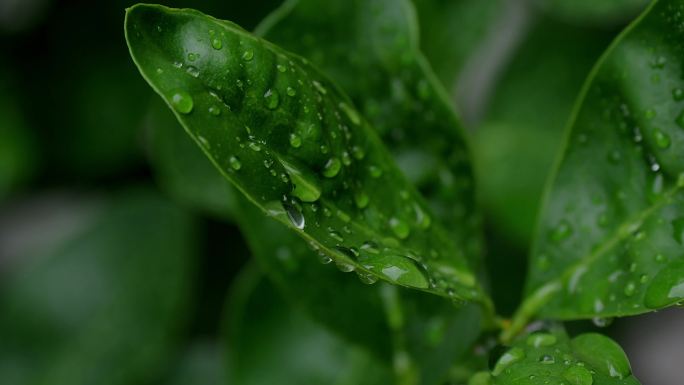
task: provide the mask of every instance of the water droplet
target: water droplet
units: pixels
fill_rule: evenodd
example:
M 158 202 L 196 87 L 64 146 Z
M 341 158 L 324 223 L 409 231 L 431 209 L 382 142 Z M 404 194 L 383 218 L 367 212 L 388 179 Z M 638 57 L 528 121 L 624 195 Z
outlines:
M 407 223 L 401 219 L 393 217 L 389 221 L 389 225 L 394 234 L 400 239 L 404 239 L 408 237 L 410 233 L 410 229 Z
M 289 142 L 291 146 L 295 148 L 299 148 L 300 147 L 302 143 L 302 139 L 301 138 L 298 134 L 294 133 L 291 133 L 289 137 Z
M 635 293 L 636 287 L 635 283 L 630 281 L 625 286 L 624 290 L 624 294 L 627 296 L 631 296 Z
M 571 342 L 572 349 L 574 350 L 576 356 L 603 374 L 615 378 L 623 379 L 631 374 L 631 369 L 627 358 L 624 352 L 619 345 L 609 338 L 600 334 L 594 333 L 587 333 L 574 338 Z
M 291 97 L 295 96 L 296 94 L 296 90 L 293 88 L 288 86 L 286 90 L 287 95 Z
M 258 143 L 254 141 L 250 141 L 248 145 L 251 150 L 256 152 L 260 152 L 261 151 L 261 147 Z
M 208 110 L 211 115 L 215 116 L 219 116 L 221 113 L 221 109 L 217 106 L 210 106 Z
M 219 50 L 222 48 L 223 44 L 222 40 L 218 38 L 214 38 L 211 40 L 211 44 L 214 49 Z
M 242 58 L 242 59 L 246 61 L 250 61 L 252 60 L 254 56 L 254 52 L 251 50 L 247 50 L 243 53 Z
M 187 57 L 189 61 L 195 61 L 198 57 L 199 56 L 194 53 L 188 53 Z
M 355 269 L 354 265 L 343 261 L 339 260 L 335 262 L 336 267 L 342 272 L 343 272 L 347 273 L 355 270 Z
M 611 317 L 593 317 L 592 319 L 592 323 L 596 326 L 601 328 L 610 326 L 612 323 L 614 319 Z
M 668 134 L 664 132 L 659 129 L 655 129 L 654 132 L 654 139 L 656 143 L 657 146 L 663 149 L 665 149 L 669 147 L 671 143 L 671 140 Z
M 355 203 L 358 208 L 361 209 L 365 208 L 369 203 L 369 199 L 368 195 L 364 192 L 363 191 L 359 191 L 355 193 L 354 198 Z
M 369 167 L 369 172 L 372 178 L 379 178 L 383 173 L 382 169 L 376 166 L 372 165 L 370 166 Z
M 378 277 L 373 274 L 360 271 L 357 271 L 357 275 L 360 281 L 365 284 L 373 284 L 378 281 Z
M 300 210 L 297 206 L 288 202 L 283 202 L 283 207 L 290 221 L 293 226 L 299 229 L 304 229 L 305 225 L 305 220 L 304 216 Z
M 340 233 L 334 230 L 330 229 L 329 230 L 329 235 L 330 237 L 338 242 L 344 242 L 344 239 Z
M 328 264 L 332 262 L 332 258 L 326 254 L 324 253 L 320 252 L 317 254 L 320 262 L 325 265 L 326 264 Z
M 513 347 L 501 356 L 494 367 L 492 371 L 492 376 L 497 376 L 501 374 L 504 370 L 514 363 L 519 361 L 525 358 L 525 351 L 518 347 Z
M 278 106 L 280 101 L 278 92 L 274 89 L 269 89 L 264 95 L 264 96 L 266 103 L 267 108 L 271 110 L 275 110 Z
M 304 169 L 295 165 L 296 164 L 280 159 L 279 160 L 288 174 L 291 181 L 294 186 L 292 194 L 303 202 L 315 202 L 321 197 L 321 188 L 318 183 L 317 179 Z
M 413 259 L 403 256 L 398 253 L 390 250 L 377 254 L 368 253 L 362 247 L 360 262 L 364 268 L 382 276 L 392 282 L 406 286 L 424 289 L 428 287 L 428 281 L 421 268 L 418 267 Z
M 564 240 L 571 236 L 573 232 L 572 228 L 568 221 L 562 219 L 557 226 L 553 230 L 550 234 L 550 239 L 555 242 L 559 242 Z
M 544 355 L 543 355 L 539 358 L 539 362 L 542 364 L 548 365 L 555 364 L 555 359 L 552 355 L 546 354 Z
M 241 161 L 236 157 L 235 156 L 231 156 L 229 159 L 229 164 L 231 168 L 237 171 L 241 169 L 242 165 Z
M 342 154 L 342 163 L 346 166 L 350 166 L 352 162 L 350 154 L 346 151 L 343 151 Z
M 357 146 L 353 146 L 351 151 L 354 158 L 358 160 L 362 160 L 365 156 L 365 152 L 361 147 Z
M 287 70 L 286 66 L 281 64 L 279 64 L 276 66 L 278 71 L 282 73 L 286 72 Z
M 663 267 L 652 280 L 646 291 L 644 302 L 645 306 L 651 309 L 657 309 L 672 305 L 681 302 L 684 298 L 684 260 L 676 260 Z
M 328 178 L 332 178 L 338 175 L 339 172 L 341 168 L 341 162 L 338 158 L 334 157 L 328 160 L 324 166 L 323 171 L 323 175 Z
M 529 335 L 526 341 L 528 345 L 536 348 L 543 347 L 553 346 L 557 341 L 557 337 L 551 334 L 547 333 L 534 333 Z
M 184 114 L 188 114 L 193 111 L 194 106 L 194 102 L 191 96 L 187 92 L 183 91 L 178 91 L 172 95 L 171 102 L 175 109 L 180 113 Z
M 358 113 L 351 107 L 342 101 L 339 105 L 339 106 L 347 116 L 352 123 L 356 125 L 360 124 L 361 120 Z
M 563 377 L 573 385 L 593 385 L 593 376 L 589 370 L 581 366 L 571 366 L 563 372 Z

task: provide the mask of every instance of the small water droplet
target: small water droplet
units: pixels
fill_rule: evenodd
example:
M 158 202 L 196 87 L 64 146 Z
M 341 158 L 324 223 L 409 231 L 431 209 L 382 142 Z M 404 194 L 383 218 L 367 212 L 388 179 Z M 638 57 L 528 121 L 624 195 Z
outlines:
M 289 141 L 290 145 L 294 148 L 298 148 L 301 146 L 302 142 L 302 141 L 301 137 L 297 134 L 295 133 L 291 133 L 289 137 Z
M 404 239 L 408 237 L 410 233 L 410 229 L 407 223 L 401 219 L 396 217 L 392 217 L 389 221 L 389 225 L 394 234 L 400 239 Z
M 372 178 L 379 178 L 383 173 L 382 169 L 374 165 L 370 165 L 372 166 L 369 166 L 369 172 Z
M 264 95 L 265 100 L 267 108 L 271 110 L 275 110 L 278 107 L 280 100 L 278 92 L 274 89 L 269 89 Z
M 368 195 L 364 192 L 363 191 L 359 191 L 355 193 L 354 198 L 355 203 L 358 208 L 361 209 L 365 208 L 369 203 L 369 199 Z
M 357 271 L 357 275 L 360 281 L 365 284 L 373 284 L 377 282 L 378 281 L 378 277 L 370 273 L 363 272 L 361 271 Z
M 286 66 L 281 64 L 277 64 L 277 66 L 276 66 L 278 71 L 282 73 L 286 72 L 287 70 Z
M 341 170 L 341 162 L 338 158 L 334 157 L 328 160 L 324 166 L 323 171 L 323 175 L 328 178 L 332 178 L 338 175 L 340 170 Z
M 630 296 L 634 295 L 635 291 L 636 291 L 636 287 L 635 283 L 630 281 L 626 284 L 624 289 L 624 293 L 626 296 Z
M 335 262 L 336 267 L 342 272 L 343 272 L 347 273 L 355 270 L 355 269 L 354 265 L 340 260 L 339 260 Z
M 543 354 L 539 359 L 539 361 L 541 364 L 548 365 L 555 364 L 555 358 L 551 355 L 547 354 Z
M 241 161 L 236 157 L 235 156 L 231 156 L 229 159 L 229 164 L 231 168 L 237 171 L 241 169 L 242 165 Z
M 194 102 L 191 96 L 187 92 L 183 91 L 178 91 L 172 95 L 171 102 L 174 107 L 179 113 L 184 114 L 188 114 L 193 111 L 194 106 Z
M 221 39 L 217 38 L 212 38 L 211 43 L 212 47 L 217 50 L 218 50 L 222 49 L 223 45 L 223 43 Z
M 286 90 L 287 95 L 291 97 L 295 96 L 296 94 L 296 90 L 293 88 L 288 86 Z
M 610 326 L 612 323 L 614 319 L 611 317 L 593 317 L 592 319 L 592 323 L 596 326 L 601 328 Z
M 198 57 L 199 56 L 194 53 L 188 53 L 187 56 L 188 60 L 192 62 L 193 61 L 195 61 Z
M 357 146 L 353 146 L 351 150 L 353 155 L 355 159 L 360 160 L 362 160 L 365 156 L 365 152 L 361 147 Z
M 252 60 L 254 56 L 254 52 L 251 50 L 247 50 L 243 53 L 242 58 L 242 59 L 246 61 L 250 61 Z
M 657 146 L 663 149 L 665 149 L 669 147 L 671 143 L 671 140 L 668 134 L 664 132 L 659 129 L 655 129 L 654 132 L 654 139 L 656 143 Z
M 684 100 L 684 90 L 681 88 L 674 88 L 672 91 L 673 100 L 678 101 Z
M 208 110 L 209 113 L 214 116 L 219 116 L 221 113 L 221 109 L 217 106 L 210 106 Z

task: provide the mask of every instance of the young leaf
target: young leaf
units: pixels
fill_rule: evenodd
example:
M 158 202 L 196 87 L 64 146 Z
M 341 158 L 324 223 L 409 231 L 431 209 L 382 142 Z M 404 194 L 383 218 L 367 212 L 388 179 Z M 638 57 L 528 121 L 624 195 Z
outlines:
M 638 381 L 632 374 L 629 362 L 624 352 L 616 342 L 600 334 L 593 333 L 583 334 L 571 339 L 563 332 L 555 331 L 551 333 L 539 332 L 533 333 L 518 341 L 500 356 L 491 371 L 491 379 L 488 375 L 475 384 L 514 385 L 566 384 L 575 385 L 639 385 Z
M 433 223 L 430 209 L 399 171 L 373 131 L 340 90 L 306 61 L 250 34 L 232 23 L 215 19 L 193 10 L 176 10 L 156 5 L 136 5 L 126 12 L 126 35 L 132 56 L 144 77 L 171 107 L 182 124 L 219 170 L 262 210 L 290 227 L 337 262 L 397 284 L 429 291 L 445 296 L 487 302 L 467 266 L 463 250 L 455 246 L 447 232 L 437 223 Z
M 473 174 L 470 162 L 470 154 L 463 129 L 454 112 L 448 97 L 418 48 L 417 22 L 412 4 L 407 0 L 377 0 L 363 1 L 331 0 L 324 3 L 314 0 L 289 0 L 258 27 L 257 32 L 284 48 L 308 58 L 330 75 L 349 95 L 392 153 L 398 165 L 428 201 L 437 220 L 444 225 L 458 246 L 464 251 L 472 266 L 478 266 L 482 256 L 480 216 L 475 204 Z
M 148 382 L 156 367 L 164 363 L 174 343 L 174 337 L 186 319 L 194 256 L 192 250 L 194 242 L 192 220 L 188 215 L 153 194 L 136 192 L 120 197 L 86 230 L 36 258 L 32 262 L 19 267 L 17 272 L 3 278 L 3 289 L 0 295 L 0 377 L 4 383 L 73 385 L 94 383 L 114 385 Z
M 599 61 L 587 80 L 568 129 L 564 151 L 552 182 L 549 187 L 532 254 L 526 299 L 512 329 L 519 329 L 527 317 L 537 313 L 542 316 L 563 319 L 622 316 L 642 313 L 672 305 L 683 300 L 684 271 L 681 252 L 683 237 L 684 209 L 682 192 L 684 165 L 679 151 L 684 147 L 684 122 L 680 118 L 684 105 L 684 83 L 680 75 L 684 54 L 679 43 L 684 36 L 679 12 L 684 9 L 684 0 L 657 1 L 624 32 L 620 35 Z
M 389 366 L 377 360 L 371 355 L 334 335 L 296 310 L 288 307 L 276 290 L 253 269 L 248 268 L 241 273 L 231 291 L 232 295 L 226 313 L 229 317 L 225 321 L 227 345 L 230 353 L 228 364 L 229 383 L 244 385 L 257 385 L 275 383 L 302 384 L 370 384 L 392 383 L 392 372 Z

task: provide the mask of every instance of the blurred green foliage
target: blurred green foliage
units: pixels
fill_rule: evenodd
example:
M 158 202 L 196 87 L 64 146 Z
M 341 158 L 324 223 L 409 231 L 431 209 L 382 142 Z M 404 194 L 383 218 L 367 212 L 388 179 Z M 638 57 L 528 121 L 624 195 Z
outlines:
M 0 3 L 0 235 L 26 227 L 21 237 L 40 244 L 37 220 L 42 214 L 36 198 L 58 191 L 77 194 L 85 191 L 100 196 L 105 203 L 80 229 L 39 252 L 14 253 L 0 244 L 0 384 L 220 384 L 307 383 L 370 384 L 391 382 L 399 359 L 394 355 L 397 329 L 413 350 L 408 353 L 425 368 L 422 381 L 436 384 L 448 376 L 458 384 L 483 365 L 481 357 L 468 362 L 458 359 L 465 352 L 488 345 L 456 326 L 482 327 L 479 313 L 471 308 L 428 317 L 437 305 L 419 295 L 400 293 L 408 327 L 389 330 L 381 289 L 370 289 L 326 266 L 303 264 L 313 258 L 306 244 L 286 250 L 277 247 L 281 239 L 292 236 L 263 222 L 260 237 L 242 235 L 238 226 L 256 226 L 264 220 L 245 210 L 229 184 L 217 178 L 214 170 L 167 109 L 144 83 L 130 58 L 122 33 L 123 10 L 135 1 L 91 1 L 9 0 Z M 511 42 L 510 55 L 500 57 L 480 117 L 466 127 L 471 140 L 479 198 L 487 231 L 485 268 L 489 286 L 500 313 L 509 314 L 519 302 L 537 208 L 576 95 L 589 70 L 617 32 L 645 6 L 643 0 L 580 1 L 552 0 L 514 0 L 526 13 L 519 40 Z M 507 16 L 503 0 L 414 0 L 419 48 L 446 91 L 453 95 L 469 68 L 478 68 L 483 52 L 497 40 L 499 22 Z M 363 108 L 372 113 L 384 95 L 403 92 L 384 67 L 401 59 L 401 51 L 380 66 L 376 57 L 355 66 L 346 66 L 348 47 L 341 44 L 332 59 L 315 55 Z M 252 30 L 282 2 L 276 0 L 252 2 L 208 0 L 202 1 L 159 1 L 167 6 L 194 8 Z M 376 119 L 390 141 L 414 144 L 392 131 L 395 126 L 411 126 L 413 121 L 394 110 L 402 101 L 381 109 Z M 307 41 L 297 34 L 267 36 L 293 45 L 303 43 L 302 53 L 314 51 L 307 43 L 325 35 L 323 22 Z M 364 75 L 375 80 L 378 94 L 364 105 L 365 84 L 356 80 Z M 336 304 L 325 300 L 332 292 L 348 294 Z M 358 290 L 368 293 L 363 302 L 349 300 Z M 253 254 L 258 264 L 244 267 L 246 254 Z M 413 158 L 408 154 L 403 168 L 411 169 Z M 293 277 L 300 277 L 296 285 L 282 285 Z M 439 172 L 417 175 L 435 179 Z

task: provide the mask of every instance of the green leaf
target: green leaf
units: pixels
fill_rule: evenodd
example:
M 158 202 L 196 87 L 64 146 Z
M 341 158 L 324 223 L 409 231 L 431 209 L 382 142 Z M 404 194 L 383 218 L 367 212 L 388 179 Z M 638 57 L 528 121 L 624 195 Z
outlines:
M 337 88 L 306 61 L 252 35 L 229 22 L 217 20 L 192 10 L 177 10 L 151 5 L 137 5 L 127 11 L 126 34 L 132 56 L 145 78 L 173 109 L 182 124 L 222 173 L 261 209 L 287 225 L 337 262 L 397 284 L 413 287 L 449 297 L 486 301 L 466 263 L 464 250 L 456 247 L 445 230 L 433 221 L 430 209 L 399 171 L 373 131 Z
M 168 380 L 163 383 L 167 385 L 186 385 L 190 383 L 197 385 L 218 385 L 227 383 L 227 375 L 225 366 L 226 362 L 223 352 L 218 342 L 201 340 L 192 342 L 176 363 L 168 375 Z
M 361 273 L 358 280 L 353 276 L 341 274 L 331 266 L 331 260 L 325 255 L 316 256 L 303 241 L 277 223 L 266 218 L 256 208 L 241 206 L 238 222 L 259 265 L 288 300 L 317 321 L 341 337 L 371 352 L 378 359 L 387 363 L 391 362 L 395 347 L 415 363 L 415 371 L 422 384 L 437 384 L 444 377 L 451 366 L 472 344 L 479 334 L 481 318 L 479 309 L 475 306 L 458 307 L 446 305 L 441 298 L 410 290 L 395 293 L 399 308 L 397 317 L 387 315 L 387 299 L 380 285 L 368 286 L 376 281 L 375 277 Z M 387 317 L 403 320 L 397 326 Z M 318 257 L 324 264 L 312 263 Z
M 623 22 L 628 20 L 638 14 L 648 4 L 648 0 L 604 0 L 600 1 L 584 0 L 539 0 L 534 2 L 541 8 L 556 16 L 575 23 L 584 24 L 594 24 L 602 26 Z
M 643 313 L 674 304 L 684 299 L 684 294 L 679 289 L 684 281 L 681 253 L 684 181 L 681 177 L 684 167 L 678 150 L 684 145 L 684 132 L 677 122 L 683 108 L 684 83 L 679 73 L 684 56 L 678 41 L 684 36 L 679 17 L 672 16 L 684 8 L 684 2 L 677 0 L 657 1 L 617 39 L 600 60 L 587 80 L 570 123 L 562 156 L 548 191 L 531 258 L 526 298 L 512 330 L 522 327 L 523 321 L 534 314 L 560 319 L 624 316 Z
M 437 220 L 443 224 L 459 247 L 464 251 L 472 266 L 478 266 L 482 254 L 480 217 L 474 199 L 474 184 L 469 151 L 463 129 L 452 108 L 450 100 L 419 50 L 415 12 L 409 0 L 384 0 L 358 1 L 336 0 L 323 3 L 313 0 L 290 0 L 263 22 L 256 31 L 283 47 L 309 59 L 321 68 L 348 93 L 363 115 L 378 132 L 403 172 L 426 198 Z
M 11 274 L 3 277 L 0 305 L 0 377 L 5 382 L 15 384 L 120 384 L 145 383 L 157 375 L 155 369 L 164 363 L 180 328 L 185 324 L 193 263 L 192 247 L 194 243 L 192 220 L 186 214 L 154 195 L 146 192 L 130 192 L 116 199 L 88 229 L 41 255 L 24 257 L 26 261 Z
M 420 28 L 420 46 L 440 79 L 449 91 L 453 91 L 457 78 L 467 61 L 487 37 L 504 7 L 503 1 L 499 0 L 482 1 L 478 0 L 412 0 L 416 7 Z
M 517 385 L 533 385 L 563 383 L 573 385 L 639 385 L 638 380 L 632 375 L 630 365 L 624 352 L 618 344 L 609 338 L 597 333 L 582 334 L 570 340 L 564 332 L 554 331 L 553 333 L 539 332 L 533 333 L 518 341 L 501 355 L 491 371 L 491 377 L 479 375 L 481 383 L 471 380 L 470 384 Z
M 392 373 L 390 368 L 364 351 L 351 345 L 310 320 L 295 309 L 289 308 L 272 286 L 252 269 L 241 273 L 232 290 L 233 294 L 226 313 L 231 316 L 226 320 L 226 337 L 229 343 L 229 382 L 242 385 L 257 385 L 273 383 L 286 384 L 337 384 L 344 385 L 392 383 Z
M 230 182 L 224 179 L 203 153 L 183 130 L 173 114 L 161 101 L 155 100 L 152 104 L 146 117 L 146 128 L 149 132 L 149 151 L 156 178 L 161 187 L 176 201 L 182 204 L 228 220 L 232 220 L 237 210 L 237 194 Z

